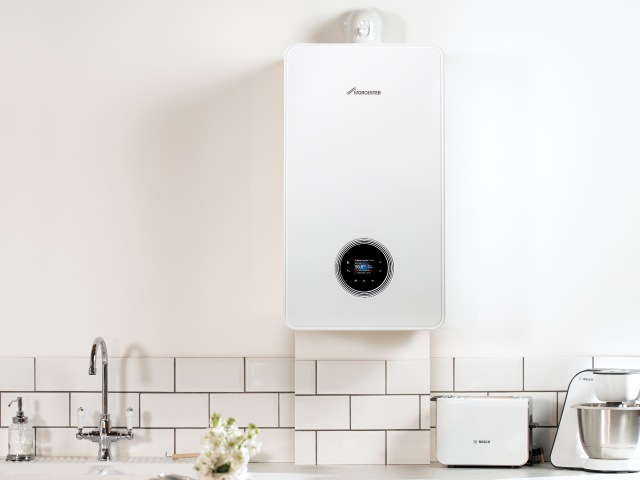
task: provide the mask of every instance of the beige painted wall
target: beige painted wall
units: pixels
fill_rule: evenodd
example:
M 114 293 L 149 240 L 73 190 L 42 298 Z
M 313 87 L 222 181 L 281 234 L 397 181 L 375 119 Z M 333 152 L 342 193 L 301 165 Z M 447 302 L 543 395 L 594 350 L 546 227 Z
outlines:
M 0 316 L 4 330 L 0 355 L 86 355 L 93 335 L 104 335 L 115 355 L 294 356 L 293 334 L 282 324 L 282 57 L 292 43 L 342 41 L 341 23 L 347 10 L 368 5 L 381 9 L 388 19 L 387 41 L 438 44 L 446 57 L 447 243 L 447 324 L 431 336 L 433 356 L 634 354 L 640 329 L 640 192 L 640 140 L 640 7 L 636 1 L 384 0 L 361 2 L 294 0 L 84 1 L 3 0 L 0 4 Z

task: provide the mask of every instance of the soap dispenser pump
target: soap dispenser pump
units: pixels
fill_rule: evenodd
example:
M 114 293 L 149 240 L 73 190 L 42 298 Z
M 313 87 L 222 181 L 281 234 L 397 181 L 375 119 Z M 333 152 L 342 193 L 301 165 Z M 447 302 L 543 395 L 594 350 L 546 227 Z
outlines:
M 32 427 L 28 422 L 28 417 L 25 416 L 22 405 L 22 397 L 18 397 L 9 403 L 10 407 L 16 400 L 18 403 L 18 410 L 8 430 L 8 454 L 6 458 L 7 461 L 28 461 L 34 459 L 35 455 L 34 450 L 34 431 Z

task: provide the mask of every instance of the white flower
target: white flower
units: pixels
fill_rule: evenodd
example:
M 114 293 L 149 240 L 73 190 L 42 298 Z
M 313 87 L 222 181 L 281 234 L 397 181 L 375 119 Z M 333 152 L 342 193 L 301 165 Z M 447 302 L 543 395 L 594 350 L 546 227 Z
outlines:
M 201 452 L 194 467 L 199 473 L 199 478 L 213 478 L 214 474 L 221 480 L 227 478 L 231 479 L 235 475 L 245 471 L 251 457 L 260 452 L 261 444 L 257 439 L 260 430 L 253 424 L 249 424 L 245 432 L 235 427 L 235 419 L 230 418 L 223 422 L 219 413 L 214 413 L 211 417 L 211 428 L 201 439 Z

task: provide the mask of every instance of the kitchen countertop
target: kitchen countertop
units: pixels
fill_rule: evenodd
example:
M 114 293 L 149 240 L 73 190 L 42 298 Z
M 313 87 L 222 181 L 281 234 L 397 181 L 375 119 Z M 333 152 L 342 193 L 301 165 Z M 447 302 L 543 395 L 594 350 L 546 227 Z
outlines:
M 247 480 L 421 480 L 425 479 L 446 480 L 472 479 L 476 480 L 521 479 L 583 479 L 598 480 L 609 479 L 640 480 L 640 473 L 620 474 L 609 474 L 557 469 L 548 463 L 528 467 L 514 468 L 448 468 L 437 463 L 427 466 L 297 466 L 289 463 L 275 464 L 263 464 L 255 463 L 249 465 Z M 192 460 L 173 461 L 165 458 L 135 458 L 105 463 L 86 458 L 68 457 L 38 457 L 35 461 L 26 463 L 0 462 L 0 477 L 20 478 L 20 480 L 39 480 L 45 477 L 51 480 L 73 479 L 77 480 L 94 479 L 97 475 L 123 477 L 129 480 L 152 480 L 160 473 L 174 473 L 195 478 Z

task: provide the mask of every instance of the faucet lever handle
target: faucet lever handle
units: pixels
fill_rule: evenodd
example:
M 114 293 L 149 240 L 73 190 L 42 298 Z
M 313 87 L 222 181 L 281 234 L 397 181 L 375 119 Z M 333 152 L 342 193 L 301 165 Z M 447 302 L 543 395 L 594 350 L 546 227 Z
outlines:
M 79 407 L 77 410 L 77 427 L 80 431 L 81 430 L 83 429 L 84 419 L 85 412 L 83 407 Z
M 133 419 L 134 411 L 132 407 L 128 407 L 126 411 L 126 416 L 127 430 L 132 430 L 133 428 Z

